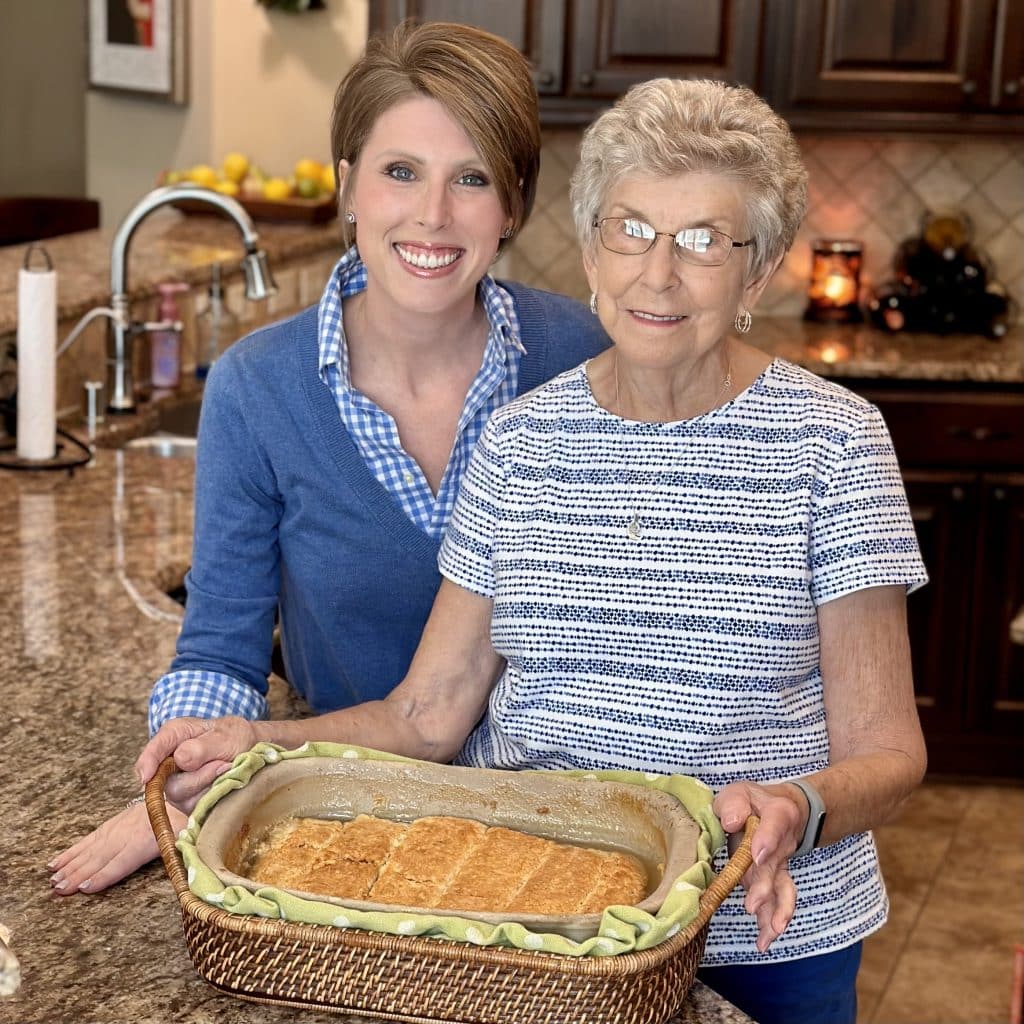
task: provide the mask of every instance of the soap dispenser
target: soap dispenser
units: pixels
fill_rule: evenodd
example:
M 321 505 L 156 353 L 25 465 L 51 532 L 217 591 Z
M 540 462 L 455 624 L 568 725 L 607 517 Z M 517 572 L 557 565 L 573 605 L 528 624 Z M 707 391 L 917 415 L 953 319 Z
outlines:
M 181 350 L 181 323 L 176 294 L 187 291 L 189 286 L 182 282 L 163 282 L 157 286 L 160 293 L 159 313 L 160 327 L 151 331 L 151 382 L 154 389 L 174 389 L 180 384 Z
M 229 309 L 224 299 L 221 268 L 220 264 L 214 264 L 212 268 L 207 307 L 197 320 L 197 344 L 196 377 L 204 380 L 216 359 L 239 337 L 239 326 L 237 318 Z

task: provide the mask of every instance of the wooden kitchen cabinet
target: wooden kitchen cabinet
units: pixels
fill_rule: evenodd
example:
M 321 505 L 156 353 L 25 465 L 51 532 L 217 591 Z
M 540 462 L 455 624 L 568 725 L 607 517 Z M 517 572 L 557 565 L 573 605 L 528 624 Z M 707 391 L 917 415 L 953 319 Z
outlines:
M 1012 0 L 792 0 L 770 0 L 766 46 L 765 94 L 795 128 L 858 130 L 901 130 L 1021 132 L 1024 122 L 1024 5 Z
M 902 131 L 1024 133 L 1024 4 L 1017 0 L 428 0 L 370 0 L 370 31 L 388 30 L 404 18 L 452 20 L 478 25 L 510 39 L 532 61 L 545 124 L 586 123 L 635 82 L 659 76 L 706 77 L 748 85 L 766 97 L 797 129 L 855 132 Z
M 541 102 L 541 116 L 545 124 L 586 124 L 634 83 L 656 77 L 705 77 L 756 85 L 760 73 L 763 0 L 517 0 L 370 0 L 370 31 L 386 31 L 405 18 L 455 21 L 483 27 L 510 40 L 530 59 Z
M 929 749 L 929 769 L 933 774 L 1009 778 L 1024 778 L 1024 645 L 1013 641 L 1010 624 L 1024 605 L 1024 391 L 889 388 L 866 382 L 855 389 L 879 406 L 888 424 L 902 469 L 921 550 L 930 575 L 929 584 L 908 598 L 908 615 L 918 706 Z

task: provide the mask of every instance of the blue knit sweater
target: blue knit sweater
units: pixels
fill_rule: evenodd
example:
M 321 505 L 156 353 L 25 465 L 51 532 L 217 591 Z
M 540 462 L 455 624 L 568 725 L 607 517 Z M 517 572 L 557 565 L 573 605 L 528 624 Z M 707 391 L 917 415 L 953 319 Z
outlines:
M 197 669 L 229 674 L 265 694 L 270 664 L 275 613 L 279 613 L 284 660 L 289 681 L 318 713 L 385 696 L 406 673 L 439 585 L 438 543 L 414 525 L 370 472 L 341 421 L 333 396 L 318 376 L 316 306 L 258 332 L 236 344 L 216 363 L 206 384 L 196 476 L 193 567 L 187 577 L 188 605 L 172 670 Z M 573 300 L 502 281 L 515 300 L 524 348 L 517 387 L 520 395 L 602 350 L 609 343 L 595 318 Z

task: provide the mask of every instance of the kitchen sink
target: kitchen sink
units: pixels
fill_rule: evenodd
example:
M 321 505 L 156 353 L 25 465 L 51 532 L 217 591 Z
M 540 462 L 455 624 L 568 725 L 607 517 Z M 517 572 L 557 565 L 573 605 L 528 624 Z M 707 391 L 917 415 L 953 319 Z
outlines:
M 162 457 L 169 457 L 194 458 L 196 449 L 196 437 L 177 436 L 167 433 L 157 433 L 127 441 L 124 446 L 126 449 L 143 450 Z
M 155 425 L 151 433 L 125 442 L 124 447 L 129 449 L 144 450 L 161 457 L 174 458 L 194 458 L 201 402 L 201 397 L 184 402 L 171 404 L 158 408 Z
M 172 404 L 164 406 L 159 410 L 156 431 L 183 437 L 195 438 L 197 434 L 201 402 L 201 398 L 196 398 L 185 402 Z

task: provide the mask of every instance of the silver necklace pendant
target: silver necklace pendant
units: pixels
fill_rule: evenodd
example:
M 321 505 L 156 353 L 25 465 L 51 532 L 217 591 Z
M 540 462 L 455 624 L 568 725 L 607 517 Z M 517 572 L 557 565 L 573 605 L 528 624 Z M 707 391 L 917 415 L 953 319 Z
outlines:
M 627 528 L 627 532 L 630 538 L 635 539 L 640 539 L 642 532 L 639 514 L 635 513 Z

